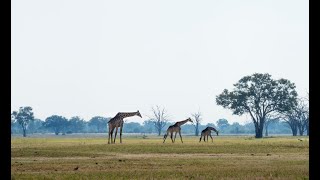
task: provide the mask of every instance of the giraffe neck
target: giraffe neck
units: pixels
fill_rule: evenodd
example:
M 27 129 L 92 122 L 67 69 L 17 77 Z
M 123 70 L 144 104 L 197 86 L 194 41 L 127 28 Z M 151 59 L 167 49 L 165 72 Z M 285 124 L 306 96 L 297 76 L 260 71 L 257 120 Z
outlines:
M 118 116 L 119 115 L 122 119 L 123 118 L 134 116 L 137 115 L 137 112 L 119 112 Z
M 175 126 L 180 126 L 188 122 L 188 119 L 185 119 L 187 120 L 177 122 L 176 121 Z
M 215 128 L 211 127 L 209 129 L 214 131 L 217 132 L 217 130 Z

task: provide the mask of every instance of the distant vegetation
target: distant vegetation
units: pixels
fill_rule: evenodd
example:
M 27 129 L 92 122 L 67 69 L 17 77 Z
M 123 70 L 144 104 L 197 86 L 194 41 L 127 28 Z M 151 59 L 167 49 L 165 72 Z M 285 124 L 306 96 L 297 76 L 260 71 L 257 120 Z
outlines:
M 288 134 L 292 133 L 293 136 L 300 135 L 309 135 L 309 98 L 300 98 L 295 90 L 295 85 L 288 80 L 284 79 L 275 80 L 271 79 L 271 75 L 256 73 L 250 76 L 245 76 L 236 83 L 232 91 L 224 90 L 220 95 L 216 96 L 216 103 L 230 110 L 236 115 L 249 114 L 251 118 L 248 122 L 242 125 L 237 122 L 231 124 L 225 119 L 220 119 L 215 122 L 205 124 L 201 124 L 201 112 L 190 113 L 194 123 L 192 124 L 186 124 L 181 127 L 184 134 L 190 134 L 198 136 L 200 131 L 209 126 L 217 127 L 221 135 L 226 134 L 255 134 L 256 139 L 271 134 Z M 64 135 L 74 133 L 107 133 L 107 123 L 110 119 L 110 117 L 95 116 L 88 120 L 85 120 L 78 116 L 74 116 L 69 119 L 65 117 L 57 115 L 53 115 L 43 120 L 38 119 L 33 117 L 32 107 L 20 107 L 19 111 L 12 111 L 11 128 L 11 134 L 21 134 L 25 137 L 29 133 L 52 133 Z M 123 133 L 152 133 L 160 135 L 171 125 L 176 122 L 170 119 L 165 108 L 157 106 L 151 108 L 151 116 L 141 124 L 137 122 L 124 122 Z
M 60 116 L 51 116 L 45 120 L 35 119 L 29 123 L 26 131 L 28 134 L 39 133 L 54 133 L 57 135 L 64 135 L 72 133 L 107 133 L 107 121 L 111 118 L 96 116 L 87 121 L 78 117 L 73 117 L 69 119 Z M 208 126 L 212 126 L 219 129 L 221 135 L 226 134 L 255 134 L 254 124 L 251 122 L 246 123 L 242 125 L 237 122 L 230 123 L 225 119 L 220 119 L 214 123 L 203 124 L 199 124 L 198 127 L 201 131 Z M 158 129 L 154 126 L 154 122 L 151 120 L 146 120 L 141 124 L 137 122 L 128 122 L 124 124 L 123 132 L 126 133 L 158 134 Z M 288 134 L 292 133 L 289 125 L 284 121 L 279 121 L 279 120 L 270 123 L 268 127 L 268 135 L 277 134 Z M 182 128 L 182 132 L 185 134 L 195 135 L 195 126 L 191 124 L 186 124 L 180 128 Z M 11 126 L 11 130 L 12 134 L 22 134 L 23 130 L 21 126 L 18 122 L 13 122 Z M 175 122 L 168 122 L 164 127 L 162 133 L 164 133 L 167 128 Z M 56 122 L 50 122 L 55 119 L 52 117 L 57 117 Z

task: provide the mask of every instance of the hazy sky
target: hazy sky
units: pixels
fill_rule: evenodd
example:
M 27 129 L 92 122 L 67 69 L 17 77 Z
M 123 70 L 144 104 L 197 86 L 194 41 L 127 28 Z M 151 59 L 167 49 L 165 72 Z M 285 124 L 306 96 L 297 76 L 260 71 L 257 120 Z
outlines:
M 12 65 L 11 92 L 12 110 L 17 110 L 21 106 L 31 106 L 34 110 L 35 117 L 43 120 L 47 117 L 56 114 L 69 118 L 77 115 L 87 120 L 94 116 L 112 117 L 118 112 L 129 112 L 140 110 L 143 118 L 129 118 L 128 121 L 142 121 L 148 119 L 147 115 L 151 115 L 151 106 L 159 105 L 166 108 L 173 122 L 183 120 L 199 110 L 203 115 L 203 124 L 215 122 L 221 118 L 225 118 L 231 123 L 236 121 L 242 123 L 250 120 L 249 116 L 234 116 L 231 111 L 216 105 L 215 99 L 225 88 L 231 89 L 236 82 L 244 76 L 256 73 L 270 73 L 274 79 L 285 78 L 295 83 L 298 94 L 305 97 L 309 87 L 309 4 L 307 0 L 213 0 L 207 1 L 173 0 L 134 0 L 109 1 L 99 0 L 12 0 Z

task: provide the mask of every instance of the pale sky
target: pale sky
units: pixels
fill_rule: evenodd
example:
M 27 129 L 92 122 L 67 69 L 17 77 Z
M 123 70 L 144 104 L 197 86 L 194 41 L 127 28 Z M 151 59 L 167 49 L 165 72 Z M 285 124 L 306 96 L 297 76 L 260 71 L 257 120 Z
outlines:
M 112 117 L 118 112 L 132 112 L 140 109 L 143 118 L 129 118 L 127 122 L 134 121 L 141 122 L 151 115 L 151 107 L 157 105 L 165 107 L 173 122 L 183 120 L 199 110 L 203 116 L 202 124 L 215 122 L 221 118 L 226 118 L 230 123 L 235 122 L 243 123 L 251 120 L 249 116 L 234 116 L 231 111 L 216 105 L 215 99 L 225 88 L 231 90 L 236 82 L 244 76 L 256 73 L 270 73 L 274 79 L 285 78 L 295 83 L 299 96 L 306 96 L 309 86 L 309 2 L 305 0 L 222 0 L 193 1 L 187 0 L 123 0 L 119 1 L 103 0 L 12 0 L 12 19 L 11 104 L 12 110 L 17 110 L 21 106 L 29 106 L 33 107 L 35 117 L 43 120 L 52 115 L 61 115 L 66 117 L 79 116 L 87 120 L 94 116 Z

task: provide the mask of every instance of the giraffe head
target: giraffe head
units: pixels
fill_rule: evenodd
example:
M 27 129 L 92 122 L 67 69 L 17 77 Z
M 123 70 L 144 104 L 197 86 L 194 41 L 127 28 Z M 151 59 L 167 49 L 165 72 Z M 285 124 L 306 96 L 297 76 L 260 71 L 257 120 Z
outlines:
M 142 117 L 140 113 L 139 110 L 137 110 L 137 114 L 136 115 L 140 117 L 141 119 Z
M 219 131 L 212 127 L 209 127 L 209 129 L 215 131 L 218 137 Z
M 187 120 L 192 123 L 193 123 L 192 119 L 189 117 Z

